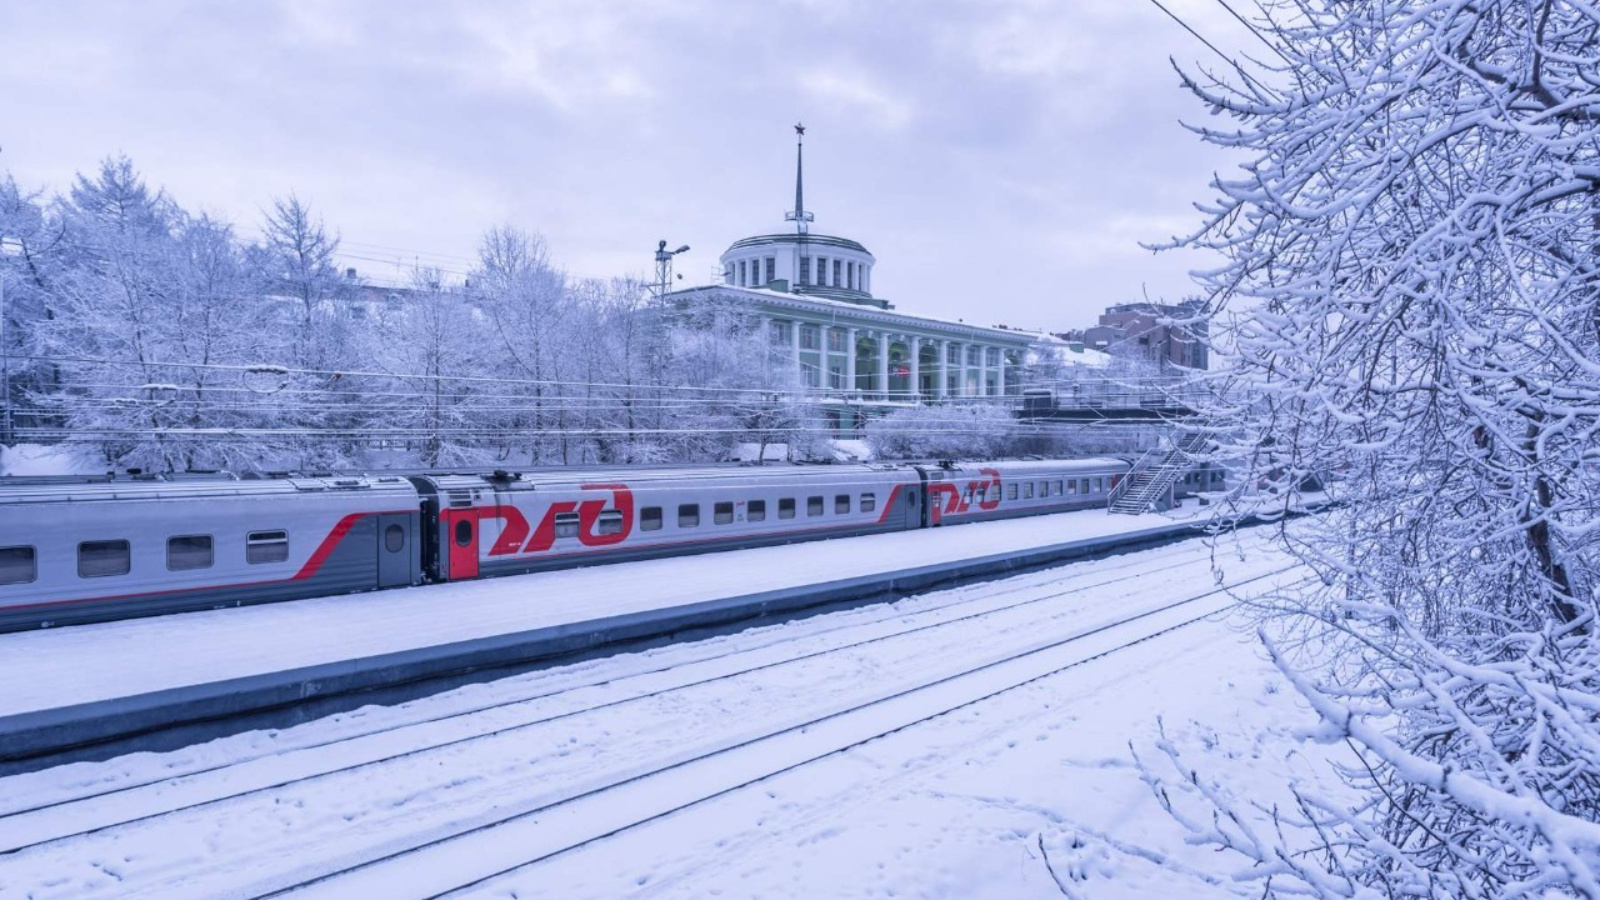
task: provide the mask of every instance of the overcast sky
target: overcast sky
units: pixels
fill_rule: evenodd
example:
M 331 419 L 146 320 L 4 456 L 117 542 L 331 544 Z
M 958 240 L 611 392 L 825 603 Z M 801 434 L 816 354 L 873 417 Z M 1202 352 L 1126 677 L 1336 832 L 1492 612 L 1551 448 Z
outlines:
M 507 222 L 544 235 L 555 262 L 575 276 L 648 275 L 657 239 L 693 247 L 678 262 L 686 284 L 710 282 L 719 254 L 741 236 L 778 230 L 793 202 L 794 122 L 806 123 L 806 203 L 817 214 L 813 231 L 857 239 L 878 257 L 873 291 L 909 313 L 1052 330 L 1088 325 L 1105 305 L 1143 298 L 1176 300 L 1193 291 L 1185 272 L 1208 261 L 1195 255 L 1153 254 L 1137 246 L 1191 228 L 1212 173 L 1230 164 L 1183 129 L 1179 120 L 1207 122 L 1205 111 L 1179 88 L 1168 59 L 1213 65 L 1208 50 L 1146 0 L 502 0 L 412 3 L 395 0 L 6 2 L 0 4 L 0 166 L 25 186 L 60 191 L 107 155 L 124 154 L 187 209 L 220 215 L 251 239 L 271 198 L 296 191 L 343 238 L 348 265 L 387 279 L 415 260 L 464 274 L 487 227 Z M 1215 0 L 1164 0 L 1168 6 L 1229 52 L 1247 45 Z

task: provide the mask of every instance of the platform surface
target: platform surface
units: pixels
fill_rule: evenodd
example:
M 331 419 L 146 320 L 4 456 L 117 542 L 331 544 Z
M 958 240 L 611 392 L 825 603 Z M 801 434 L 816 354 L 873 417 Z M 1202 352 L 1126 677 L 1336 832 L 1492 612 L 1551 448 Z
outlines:
M 856 537 L 339 596 L 0 635 L 0 717 L 80 705 L 351 660 L 592 621 L 901 570 L 1001 555 L 1040 547 L 1173 525 L 1201 512 L 1192 503 L 1166 514 L 1115 516 L 1095 510 L 871 536 Z

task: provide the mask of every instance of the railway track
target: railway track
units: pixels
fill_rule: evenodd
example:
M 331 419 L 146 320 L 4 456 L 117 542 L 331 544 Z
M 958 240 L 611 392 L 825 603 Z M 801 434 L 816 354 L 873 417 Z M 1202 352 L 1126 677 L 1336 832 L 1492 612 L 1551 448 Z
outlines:
M 1038 575 L 954 593 L 961 596 L 912 612 L 818 629 L 799 638 L 722 649 L 590 679 L 563 688 L 281 753 L 188 770 L 164 780 L 121 785 L 15 811 L 0 820 L 0 888 L 15 864 L 76 849 L 91 855 L 138 832 L 183 832 L 189 824 L 242 803 L 269 810 L 319 793 L 338 794 L 344 779 L 363 773 L 380 779 L 405 767 L 452 766 L 475 772 L 460 751 L 492 743 L 513 747 L 532 736 L 613 713 L 651 706 L 664 723 L 696 691 L 795 671 L 834 668 L 819 681 L 833 691 L 778 715 L 706 737 L 660 724 L 639 730 L 650 751 L 634 758 L 601 758 L 598 769 L 570 766 L 570 754 L 548 753 L 527 762 L 568 777 L 523 777 L 487 806 L 429 797 L 443 811 L 345 851 L 324 852 L 315 862 L 250 873 L 224 893 L 215 888 L 230 866 L 173 864 L 152 879 L 87 879 L 107 895 L 126 896 L 443 896 L 982 700 L 1205 618 L 1229 604 L 1225 590 L 1265 586 L 1291 570 L 1275 567 L 1225 587 L 1187 593 L 1176 601 L 1139 604 L 1116 592 L 1153 573 L 1131 557 L 1117 575 L 1083 575 L 1054 588 Z M 889 645 L 887 671 L 935 654 L 938 664 L 869 684 L 841 682 L 864 655 L 883 654 Z M 1064 623 L 1084 613 L 1065 601 L 1078 594 L 1103 608 L 1108 600 L 1130 602 L 1131 609 L 1087 624 Z M 981 623 L 985 634 L 1009 639 L 992 650 L 958 652 Z M 1209 572 L 1205 553 L 1186 554 L 1186 572 Z M 450 779 L 421 793 L 450 794 Z M 1060 607 L 1041 616 L 1037 607 L 1052 601 Z M 75 890 L 72 896 L 95 896 L 96 890 Z M 815 688 L 802 677 L 795 691 Z

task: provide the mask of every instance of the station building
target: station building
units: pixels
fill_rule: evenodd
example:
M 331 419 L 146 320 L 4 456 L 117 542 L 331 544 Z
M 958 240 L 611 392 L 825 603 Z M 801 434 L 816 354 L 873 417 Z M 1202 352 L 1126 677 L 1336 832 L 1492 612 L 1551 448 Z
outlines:
M 813 213 L 805 209 L 803 198 L 803 145 L 797 145 L 795 208 L 785 215 L 785 230 L 738 239 L 720 257 L 723 284 L 674 291 L 663 298 L 671 302 L 691 302 L 701 296 L 735 300 L 759 317 L 771 343 L 792 358 L 801 385 L 814 395 L 840 432 L 851 432 L 866 416 L 909 405 L 943 402 L 1008 402 L 1021 394 L 1022 368 L 1030 351 L 1044 336 L 1024 331 L 984 327 L 903 313 L 871 292 L 877 258 L 856 240 L 812 231 Z

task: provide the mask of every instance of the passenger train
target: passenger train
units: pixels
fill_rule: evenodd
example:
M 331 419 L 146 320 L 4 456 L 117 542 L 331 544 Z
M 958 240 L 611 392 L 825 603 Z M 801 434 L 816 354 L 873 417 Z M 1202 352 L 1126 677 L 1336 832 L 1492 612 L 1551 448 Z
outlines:
M 0 632 L 484 577 L 572 566 L 911 529 L 1104 506 L 1109 492 L 1130 465 L 1119 458 L 892 465 L 791 465 L 581 469 L 563 468 L 521 473 L 303 476 L 129 475 L 82 478 L 0 478 Z M 1219 487 L 1220 471 L 1199 470 L 1182 483 L 1180 494 Z

